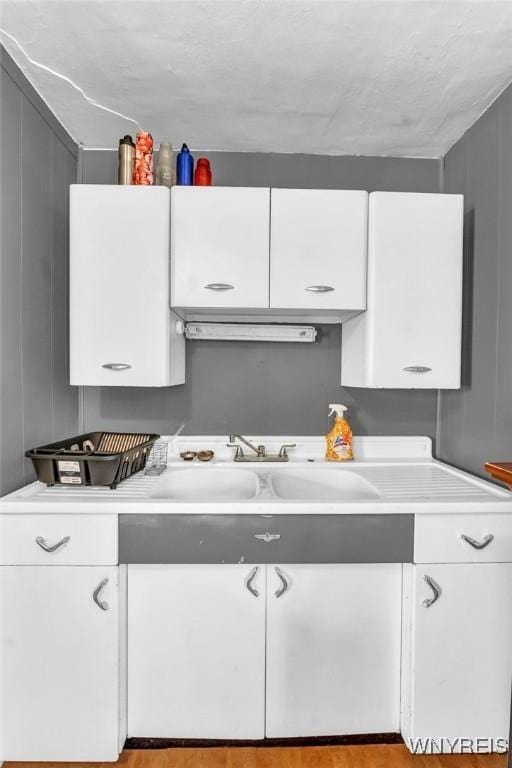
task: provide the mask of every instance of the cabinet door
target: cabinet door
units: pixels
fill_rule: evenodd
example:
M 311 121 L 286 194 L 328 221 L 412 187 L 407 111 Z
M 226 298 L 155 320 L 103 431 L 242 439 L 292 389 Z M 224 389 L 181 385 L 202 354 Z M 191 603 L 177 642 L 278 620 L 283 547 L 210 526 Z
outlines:
M 346 565 L 299 565 L 278 567 L 268 566 L 267 668 L 266 703 L 266 736 L 271 737 L 293 737 L 399 731 L 399 717 L 401 594 L 401 565 L 350 564 Z
M 342 385 L 393 388 L 460 388 L 461 350 L 463 197 L 459 195 L 376 192 L 369 195 L 368 308 L 366 313 L 350 320 L 343 326 L 342 345 Z
M 377 386 L 431 388 L 460 386 L 460 366 L 462 303 L 462 195 L 386 193 L 378 192 L 370 194 L 368 304 L 371 308 L 370 343 L 370 376 Z
M 366 308 L 367 215 L 368 192 L 362 191 L 271 189 L 271 234 L 270 307 L 277 308 L 360 309 Z
M 437 740 L 437 747 L 431 746 L 434 751 L 450 751 L 454 748 L 441 740 L 462 738 L 485 739 L 507 738 L 510 724 L 510 684 L 512 669 L 512 564 L 434 564 L 411 567 L 412 585 L 405 589 L 406 603 L 410 601 L 410 618 L 412 629 L 406 652 L 409 658 L 405 658 L 404 718 L 403 737 Z
M 175 333 L 175 323 L 171 327 L 169 304 L 170 194 L 166 187 L 72 185 L 70 198 L 70 384 L 117 386 L 165 386 L 184 382 L 184 339 Z
M 264 734 L 265 586 L 265 572 L 261 567 L 240 565 L 129 565 L 128 650 L 128 732 L 130 736 L 185 738 L 262 738 Z
M 269 246 L 270 190 L 265 188 L 195 187 L 173 187 L 172 192 L 172 259 L 171 304 L 175 307 L 226 308 L 240 307 L 253 308 L 269 308 Z
M 2 667 L 0 722 L 0 759 L 16 761 L 114 761 L 118 758 L 119 698 L 118 571 L 116 567 L 20 566 L 0 567 L 0 644 Z M 102 609 L 93 599 L 95 591 L 107 579 L 96 598 L 107 610 Z

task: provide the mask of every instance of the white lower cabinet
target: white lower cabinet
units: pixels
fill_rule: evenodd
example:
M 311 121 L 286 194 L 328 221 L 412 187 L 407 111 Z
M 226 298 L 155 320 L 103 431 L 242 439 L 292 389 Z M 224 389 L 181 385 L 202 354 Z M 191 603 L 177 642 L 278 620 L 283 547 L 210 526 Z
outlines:
M 399 728 L 400 692 L 401 564 L 344 564 L 340 565 L 310 565 L 268 566 L 266 732 L 267 737 L 292 737 L 383 732 L 397 732 Z
M 243 739 L 399 731 L 401 599 L 401 565 L 320 565 L 268 566 L 224 565 L 131 565 L 128 578 L 128 735 L 152 737 Z
M 512 659 L 512 564 L 419 564 L 409 567 L 404 582 L 404 644 L 402 710 L 402 733 L 410 748 L 432 752 L 462 751 L 461 739 L 473 739 L 473 750 L 478 746 L 480 751 L 497 751 L 501 746 L 495 740 L 508 738 L 510 719 L 510 702 Z M 416 743 L 418 739 L 424 740 L 421 746 Z
M 126 733 L 132 737 L 252 739 L 401 731 L 412 752 L 468 751 L 467 740 L 474 751 L 500 751 L 509 733 L 512 660 L 512 563 L 429 564 L 237 565 L 95 565 L 4 565 L 0 569 L 0 761 L 116 761 Z M 126 616 L 128 640 L 128 680 L 124 677 Z
M 128 573 L 128 735 L 149 737 L 258 739 L 264 737 L 265 609 L 265 566 L 222 565 L 129 565 Z
M 118 759 L 120 708 L 118 573 L 117 567 L 41 566 L 2 566 L 0 570 L 0 648 L 1 658 L 0 759 L 18 761 L 113 761 Z

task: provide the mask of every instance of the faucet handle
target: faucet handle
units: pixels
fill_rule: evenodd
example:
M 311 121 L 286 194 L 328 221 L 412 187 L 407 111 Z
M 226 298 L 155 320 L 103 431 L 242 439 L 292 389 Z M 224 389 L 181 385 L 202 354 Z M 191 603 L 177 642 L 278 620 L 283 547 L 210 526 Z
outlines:
M 285 444 L 283 445 L 282 445 L 279 451 L 279 457 L 288 459 L 288 454 L 287 449 L 296 447 L 296 444 Z
M 229 442 L 230 443 L 226 443 L 227 447 L 234 448 L 236 449 L 234 457 L 235 461 L 236 460 L 243 457 L 244 456 L 242 448 L 242 446 L 237 443 Z M 229 436 L 232 437 L 234 436 Z

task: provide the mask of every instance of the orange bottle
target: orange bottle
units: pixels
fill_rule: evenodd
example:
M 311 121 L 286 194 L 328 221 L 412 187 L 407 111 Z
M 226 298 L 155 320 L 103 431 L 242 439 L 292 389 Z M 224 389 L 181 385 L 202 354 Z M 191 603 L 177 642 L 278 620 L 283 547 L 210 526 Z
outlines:
M 325 459 L 329 461 L 336 461 L 341 462 L 353 459 L 352 440 L 353 438 L 352 431 L 348 422 L 344 417 L 344 413 L 347 409 L 343 404 L 329 404 L 330 411 L 329 416 L 335 413 L 335 419 L 331 429 L 326 436 L 326 448 Z

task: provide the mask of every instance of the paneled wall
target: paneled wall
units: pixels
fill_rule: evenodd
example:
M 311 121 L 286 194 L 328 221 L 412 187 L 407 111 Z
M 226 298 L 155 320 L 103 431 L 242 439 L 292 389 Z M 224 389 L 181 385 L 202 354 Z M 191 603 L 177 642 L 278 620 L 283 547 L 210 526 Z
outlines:
M 451 149 L 444 160 L 444 187 L 446 192 L 465 194 L 465 281 L 463 359 L 463 387 L 461 391 L 442 393 L 440 401 L 439 456 L 446 461 L 485 477 L 482 464 L 489 459 L 511 460 L 512 454 L 512 119 L 512 87 L 509 87 Z
M 24 450 L 75 432 L 78 427 L 78 389 L 68 386 L 68 188 L 77 178 L 77 147 L 4 50 L 0 48 L 1 142 L 0 176 L 1 192 L 1 343 L 0 354 L 1 376 L 0 405 L 0 495 L 15 489 L 34 478 L 30 461 L 24 459 Z
M 408 391 L 345 389 L 340 388 L 341 342 L 340 326 L 320 326 L 320 340 L 313 345 L 187 341 L 186 382 L 184 386 L 165 389 L 84 388 L 85 426 L 87 430 L 105 426 L 113 429 L 152 430 L 165 434 L 171 433 L 185 421 L 185 433 L 225 434 L 230 431 L 252 434 L 322 434 L 326 431 L 328 402 L 341 402 L 349 406 L 349 419 L 358 434 L 417 434 L 434 436 L 436 425 L 436 393 L 432 391 Z M 312 155 L 229 153 L 208 153 L 212 163 L 215 183 L 219 185 L 365 189 L 428 192 L 438 191 L 439 163 L 435 160 L 370 157 L 331 157 Z M 92 150 L 83 152 L 83 182 L 88 183 L 116 183 L 117 152 Z M 151 330 L 151 318 L 146 318 L 149 334 Z

